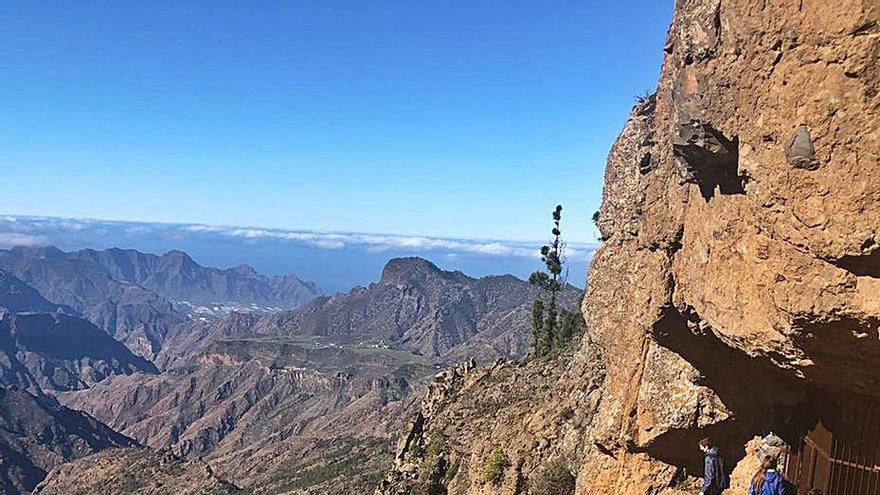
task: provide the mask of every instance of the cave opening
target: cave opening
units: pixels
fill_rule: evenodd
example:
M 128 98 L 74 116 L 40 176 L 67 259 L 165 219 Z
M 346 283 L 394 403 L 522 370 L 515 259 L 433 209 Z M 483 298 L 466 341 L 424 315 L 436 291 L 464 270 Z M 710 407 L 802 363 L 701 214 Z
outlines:
M 707 202 L 714 197 L 717 192 L 723 195 L 745 194 L 745 177 L 739 173 L 739 143 L 737 135 L 729 138 L 708 123 L 693 120 L 679 126 L 677 135 L 673 137 L 673 153 L 683 165 L 689 181 L 697 184 L 702 196 Z
M 720 444 L 721 452 L 733 466 L 746 456 L 744 445 L 756 436 L 763 437 L 772 433 L 781 438 L 788 446 L 784 467 L 786 478 L 799 493 L 815 495 L 875 495 L 880 493 L 880 401 L 840 390 L 827 390 L 783 372 L 767 360 L 751 356 L 726 344 L 709 327 L 700 324 L 700 317 L 690 309 L 684 314 L 669 306 L 654 326 L 653 333 L 657 343 L 683 357 L 701 373 L 700 384 L 712 389 L 732 413 L 730 419 L 702 428 L 675 430 L 656 438 L 646 449 L 653 457 L 680 467 L 691 475 L 702 476 L 702 456 L 694 447 L 701 437 L 710 436 Z
M 700 372 L 701 378 L 697 383 L 713 390 L 732 414 L 729 419 L 705 427 L 673 430 L 655 439 L 647 449 L 652 456 L 682 468 L 692 475 L 702 476 L 703 458 L 696 446 L 701 438 L 708 436 L 716 440 L 723 455 L 733 466 L 746 456 L 744 445 L 757 435 L 765 435 L 773 432 L 782 437 L 789 444 L 797 439 L 798 428 L 785 425 L 784 418 L 774 413 L 778 404 L 797 406 L 804 402 L 806 395 L 804 387 L 793 377 L 780 372 L 775 366 L 763 359 L 751 356 L 740 350 L 727 345 L 704 324 L 701 328 L 699 315 L 692 311 L 683 314 L 673 307 L 667 307 L 652 329 L 657 343 L 681 356 Z M 811 421 L 802 414 L 798 419 Z
M 800 432 L 797 442 L 791 445 L 785 472 L 786 478 L 796 485 L 800 493 L 808 493 L 818 495 L 875 495 L 880 492 L 880 403 L 872 399 L 848 394 L 836 399 L 832 398 L 813 408 L 823 411 L 821 417 L 805 430 Z

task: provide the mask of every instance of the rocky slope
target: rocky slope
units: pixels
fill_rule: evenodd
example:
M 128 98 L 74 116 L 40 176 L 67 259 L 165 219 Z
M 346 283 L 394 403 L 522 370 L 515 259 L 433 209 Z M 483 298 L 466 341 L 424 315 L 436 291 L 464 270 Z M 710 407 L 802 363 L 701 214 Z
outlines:
M 36 394 L 84 389 L 112 375 L 139 373 L 157 373 L 158 369 L 149 361 L 133 354 L 123 345 L 89 322 L 79 318 L 61 313 L 31 313 L 13 314 L 0 309 L 0 385 L 21 387 Z
M 50 472 L 34 493 L 44 495 L 91 495 L 95 494 L 116 495 L 235 495 L 247 493 L 234 485 L 217 477 L 206 463 L 198 460 L 183 461 L 172 455 L 141 448 L 122 448 L 106 450 L 95 455 L 62 465 Z
M 880 4 L 874 1 L 808 2 L 754 2 L 742 0 L 678 0 L 665 48 L 666 56 L 656 95 L 637 105 L 609 156 L 599 224 L 605 242 L 593 258 L 584 306 L 590 336 L 571 359 L 556 363 L 556 378 L 548 381 L 543 370 L 526 368 L 518 382 L 542 381 L 551 391 L 529 403 L 522 422 L 477 423 L 491 444 L 476 439 L 472 425 L 479 409 L 448 398 L 445 415 L 460 414 L 462 419 L 450 432 L 445 421 L 429 421 L 407 433 L 427 440 L 438 434 L 475 441 L 400 460 L 379 493 L 408 493 L 427 480 L 436 494 L 541 493 L 537 487 L 556 459 L 564 458 L 576 482 L 568 494 L 693 494 L 702 465 L 695 443 L 706 434 L 721 440 L 724 454 L 741 465 L 734 474 L 738 491 L 755 460 L 744 457 L 753 437 L 775 432 L 797 453 L 803 435 L 820 421 L 831 429 L 842 427 L 841 411 L 853 410 L 852 401 L 877 405 L 880 355 L 880 130 Z M 570 430 L 557 412 L 578 399 L 581 385 L 601 379 L 601 398 L 588 422 Z M 496 449 L 509 460 L 498 486 L 486 480 Z M 548 449 L 528 447 L 543 430 L 558 430 Z M 490 395 L 495 384 L 476 384 L 462 402 Z M 457 457 L 478 468 L 452 473 L 448 460 Z M 497 410 L 496 419 L 516 413 L 516 406 Z M 413 477 L 411 465 L 425 466 L 429 474 Z M 599 356 L 602 373 L 590 365 Z
M 188 364 L 152 377 L 139 376 L 113 377 L 87 391 L 61 395 L 61 400 L 70 407 L 82 409 L 151 447 L 168 449 L 186 458 L 204 457 L 220 475 L 258 493 L 324 493 L 345 493 L 352 487 L 373 486 L 390 464 L 390 436 L 400 428 L 403 417 L 413 410 L 412 388 L 434 369 L 430 361 L 401 351 L 326 344 L 318 342 L 259 338 L 215 342 Z
M 67 311 L 73 313 L 72 309 L 62 307 L 47 300 L 36 290 L 17 278 L 7 272 L 0 270 L 0 307 L 14 313 L 23 312 L 46 312 Z
M 482 360 L 522 356 L 529 342 L 528 316 L 535 289 L 514 277 L 471 278 L 457 272 L 445 272 L 423 259 L 390 260 L 379 282 L 344 295 L 318 299 L 295 311 L 268 315 L 234 314 L 220 321 L 194 323 L 167 340 L 167 349 L 158 356 L 166 372 L 158 376 L 113 377 L 86 391 L 60 395 L 64 404 L 83 410 L 149 446 L 168 449 L 186 458 L 204 457 L 221 476 L 257 493 L 310 493 L 343 494 L 355 489 L 370 491 L 393 461 L 392 439 L 415 408 L 429 377 L 448 359 L 471 358 Z M 571 287 L 563 298 L 571 306 L 579 292 Z
M 590 438 L 580 434 L 590 425 L 601 397 L 602 364 L 594 349 L 587 346 L 586 355 L 578 357 L 580 366 L 568 370 L 553 360 L 533 360 L 525 364 L 501 361 L 489 366 L 479 368 L 463 365 L 448 369 L 434 377 L 418 413 L 412 417 L 397 444 L 394 469 L 379 485 L 375 493 L 393 495 L 458 493 L 523 493 L 531 482 L 532 492 L 548 495 L 566 495 L 558 491 L 536 492 L 536 482 L 549 465 L 557 465 L 568 472 L 582 462 Z M 497 479 L 487 481 L 487 467 L 493 455 L 501 455 L 506 462 L 497 466 Z M 569 362 L 574 358 L 570 349 L 554 359 Z
M 10 495 L 30 492 L 45 476 L 48 471 L 65 462 L 94 453 L 106 448 L 137 445 L 135 441 L 114 431 L 85 414 L 54 404 L 46 398 L 38 398 L 21 389 L 0 387 L 0 492 Z

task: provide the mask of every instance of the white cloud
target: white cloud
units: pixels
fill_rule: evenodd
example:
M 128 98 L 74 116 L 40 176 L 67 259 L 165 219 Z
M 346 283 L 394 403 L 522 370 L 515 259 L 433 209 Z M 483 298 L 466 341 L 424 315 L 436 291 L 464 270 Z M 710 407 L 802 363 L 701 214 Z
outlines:
M 350 245 L 363 246 L 369 253 L 381 253 L 393 249 L 419 251 L 435 250 L 491 256 L 507 256 L 533 258 L 539 257 L 540 243 L 531 243 L 508 241 L 486 241 L 381 234 L 346 233 L 242 228 L 227 228 L 209 231 L 222 235 L 247 239 L 274 239 L 300 242 L 323 249 L 340 249 Z M 571 259 L 584 259 L 595 247 L 585 244 L 578 244 L 567 247 L 567 256 Z
M 19 246 L 29 247 L 42 246 L 50 245 L 49 239 L 44 236 L 40 235 L 31 235 L 14 232 L 0 232 L 0 248 L 9 248 Z
M 188 231 L 197 233 L 210 232 L 219 232 L 225 229 L 223 227 L 207 225 L 187 225 L 182 228 Z
M 192 235 L 219 236 L 239 239 L 249 242 L 258 242 L 262 240 L 275 240 L 299 243 L 320 249 L 337 250 L 347 247 L 360 247 L 370 253 L 382 253 L 390 250 L 419 252 L 424 251 L 442 251 L 447 254 L 533 258 L 539 258 L 540 242 L 505 241 L 501 240 L 475 240 L 403 235 L 312 231 L 257 228 L 195 224 L 171 224 L 107 221 L 83 219 L 70 219 L 46 217 L 17 217 L 9 216 L 4 218 L 12 231 L 26 232 L 52 233 L 52 228 L 83 233 L 105 229 L 120 229 L 127 234 L 145 234 L 152 231 L 168 239 L 182 239 Z M 571 260 L 586 260 L 595 248 L 595 244 L 573 243 L 566 246 L 566 256 Z M 49 243 L 45 236 L 34 236 L 15 233 L 15 238 L 6 238 L 7 244 L 11 240 L 20 245 L 37 245 Z
M 152 233 L 154 229 L 148 225 L 132 225 L 124 229 L 125 233 L 131 235 L 141 235 L 148 234 Z
M 322 249 L 335 250 L 344 248 L 346 245 L 343 241 L 331 240 L 327 240 L 319 240 L 314 242 L 313 245 Z

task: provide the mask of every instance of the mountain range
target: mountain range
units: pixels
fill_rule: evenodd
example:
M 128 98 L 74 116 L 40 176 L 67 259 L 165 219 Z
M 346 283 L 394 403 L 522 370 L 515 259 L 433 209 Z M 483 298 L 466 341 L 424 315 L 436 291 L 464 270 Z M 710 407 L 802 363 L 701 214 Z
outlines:
M 169 346 L 157 359 L 164 364 L 190 354 L 212 340 L 246 334 L 321 337 L 411 352 L 447 363 L 467 360 L 488 361 L 499 357 L 516 358 L 525 355 L 531 343 L 530 330 L 531 303 L 540 293 L 539 289 L 511 275 L 472 278 L 458 271 L 444 271 L 429 261 L 419 258 L 396 258 L 387 262 L 379 281 L 366 287 L 357 287 L 345 294 L 318 297 L 295 310 L 261 315 L 236 315 L 213 322 L 197 322 L 169 337 Z M 581 290 L 566 285 L 560 295 L 561 307 L 576 308 Z
M 71 313 L 75 313 L 72 308 L 60 306 L 51 302 L 45 298 L 35 289 L 11 274 L 3 270 L 0 270 L 0 306 L 11 312 L 52 312 L 61 311 Z
M 314 284 L 301 281 L 295 276 L 270 277 L 258 274 L 251 267 L 241 266 L 225 270 L 200 266 L 184 253 L 175 250 L 160 256 L 119 249 L 97 251 L 89 249 L 67 253 L 53 247 L 29 248 L 0 249 L 0 269 L 18 278 L 54 304 L 62 305 L 98 326 L 141 356 L 152 358 L 160 351 L 166 336 L 173 328 L 194 318 L 213 318 L 223 316 L 231 311 L 271 311 L 294 308 L 321 292 Z
M 391 465 L 393 436 L 416 407 L 430 376 L 454 360 L 492 361 L 500 357 L 517 358 L 528 352 L 530 306 L 538 290 L 513 276 L 469 277 L 460 272 L 444 271 L 422 258 L 405 258 L 389 260 L 379 281 L 341 295 L 313 297 L 317 288 L 294 277 L 265 277 L 244 266 L 225 270 L 201 267 L 181 251 L 158 256 L 123 250 L 63 252 L 53 248 L 0 250 L 0 350 L 4 356 L 0 384 L 58 411 L 76 411 L 96 427 L 166 453 L 157 456 L 141 448 L 105 451 L 93 462 L 73 464 L 110 484 L 125 470 L 124 457 L 163 478 L 166 463 L 180 463 L 175 472 L 197 468 L 201 458 L 212 475 L 199 481 L 238 491 L 234 484 L 259 493 L 349 493 L 353 486 L 367 491 Z M 55 466 L 41 493 L 60 493 L 88 480 L 57 463 L 45 465 L 15 490 L 29 489 Z M 560 297 L 565 305 L 575 305 L 580 291 L 567 286 Z M 194 308 L 223 305 L 228 310 L 199 314 Z M 83 451 L 82 455 L 128 443 L 118 442 Z M 138 493 L 154 493 L 143 482 Z

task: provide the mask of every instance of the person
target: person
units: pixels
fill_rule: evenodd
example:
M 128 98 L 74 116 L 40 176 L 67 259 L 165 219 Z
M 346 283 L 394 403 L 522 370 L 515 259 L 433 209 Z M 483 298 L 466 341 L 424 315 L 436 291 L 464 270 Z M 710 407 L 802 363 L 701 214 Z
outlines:
M 699 442 L 699 447 L 705 456 L 704 463 L 704 477 L 703 486 L 701 492 L 702 495 L 720 495 L 727 488 L 729 488 L 729 479 L 725 464 L 725 460 L 719 455 L 718 449 L 714 441 L 710 438 L 706 437 Z
M 777 465 L 777 461 L 775 457 L 767 455 L 763 458 L 761 465 L 752 480 L 749 489 L 749 495 L 785 495 L 785 483 L 783 477 L 776 471 Z

